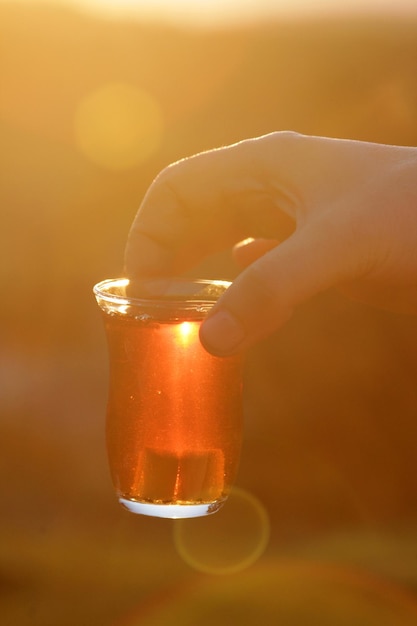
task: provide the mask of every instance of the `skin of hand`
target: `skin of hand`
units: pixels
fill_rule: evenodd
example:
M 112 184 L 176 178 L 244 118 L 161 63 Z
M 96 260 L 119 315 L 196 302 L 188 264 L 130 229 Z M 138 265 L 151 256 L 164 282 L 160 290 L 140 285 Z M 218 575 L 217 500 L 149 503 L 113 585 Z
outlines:
M 295 307 L 309 298 L 331 287 L 336 287 L 349 297 L 397 312 L 417 313 L 417 148 L 300 135 L 292 132 L 277 132 L 184 159 L 164 169 L 150 187 L 132 225 L 126 248 L 125 264 L 127 277 L 166 277 L 180 274 L 207 255 L 234 246 L 234 256 L 242 271 L 230 287 L 218 301 L 201 327 L 200 338 L 206 349 L 214 355 L 225 356 L 244 350 L 275 331 L 289 319 Z

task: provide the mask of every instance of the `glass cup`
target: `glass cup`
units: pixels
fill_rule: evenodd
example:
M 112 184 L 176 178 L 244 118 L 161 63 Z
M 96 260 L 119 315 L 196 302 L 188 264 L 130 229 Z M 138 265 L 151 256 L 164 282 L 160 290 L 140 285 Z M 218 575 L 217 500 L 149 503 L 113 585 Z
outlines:
M 207 313 L 229 284 L 223 281 L 176 279 L 164 281 L 131 281 L 127 279 L 109 279 L 94 286 L 95 297 L 103 315 L 109 350 L 110 372 L 106 427 L 107 449 L 112 480 L 120 503 L 134 513 L 170 518 L 181 518 L 201 516 L 216 512 L 227 498 L 237 473 L 242 439 L 242 360 L 240 356 L 221 358 L 210 355 L 199 342 L 199 327 Z

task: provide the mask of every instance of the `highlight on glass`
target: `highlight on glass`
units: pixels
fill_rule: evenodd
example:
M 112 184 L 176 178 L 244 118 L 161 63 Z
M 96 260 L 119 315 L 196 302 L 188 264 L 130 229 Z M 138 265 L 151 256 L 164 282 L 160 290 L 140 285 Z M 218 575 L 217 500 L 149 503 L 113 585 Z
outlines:
M 210 355 L 199 342 L 200 324 L 217 299 L 230 285 L 224 281 L 176 279 L 152 281 L 133 281 L 124 278 L 106 280 L 94 286 L 94 294 L 102 312 L 108 342 L 110 370 L 106 428 L 107 449 L 112 480 L 120 503 L 134 513 L 170 518 L 196 517 L 214 513 L 223 505 L 232 487 L 237 473 L 242 439 L 242 360 L 240 356 L 221 358 Z

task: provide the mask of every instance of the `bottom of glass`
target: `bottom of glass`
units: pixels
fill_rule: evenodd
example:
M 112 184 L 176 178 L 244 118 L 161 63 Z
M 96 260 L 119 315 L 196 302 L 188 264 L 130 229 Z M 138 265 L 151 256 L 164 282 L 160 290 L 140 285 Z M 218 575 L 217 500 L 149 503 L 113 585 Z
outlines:
M 223 505 L 226 500 L 226 497 L 216 501 L 205 503 L 194 503 L 174 504 L 154 503 L 135 500 L 131 500 L 124 498 L 119 498 L 120 504 L 133 513 L 157 517 L 172 519 L 177 519 L 199 517 L 209 515 L 218 511 Z

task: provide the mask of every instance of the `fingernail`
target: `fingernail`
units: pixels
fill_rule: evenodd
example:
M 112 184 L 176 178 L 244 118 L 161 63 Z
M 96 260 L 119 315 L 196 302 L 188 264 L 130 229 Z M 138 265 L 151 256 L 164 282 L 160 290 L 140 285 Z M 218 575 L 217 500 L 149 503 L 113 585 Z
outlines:
M 219 311 L 205 320 L 201 328 L 200 338 L 205 348 L 210 352 L 216 355 L 225 356 L 234 352 L 238 349 L 245 336 L 244 329 L 238 320 L 227 311 Z

